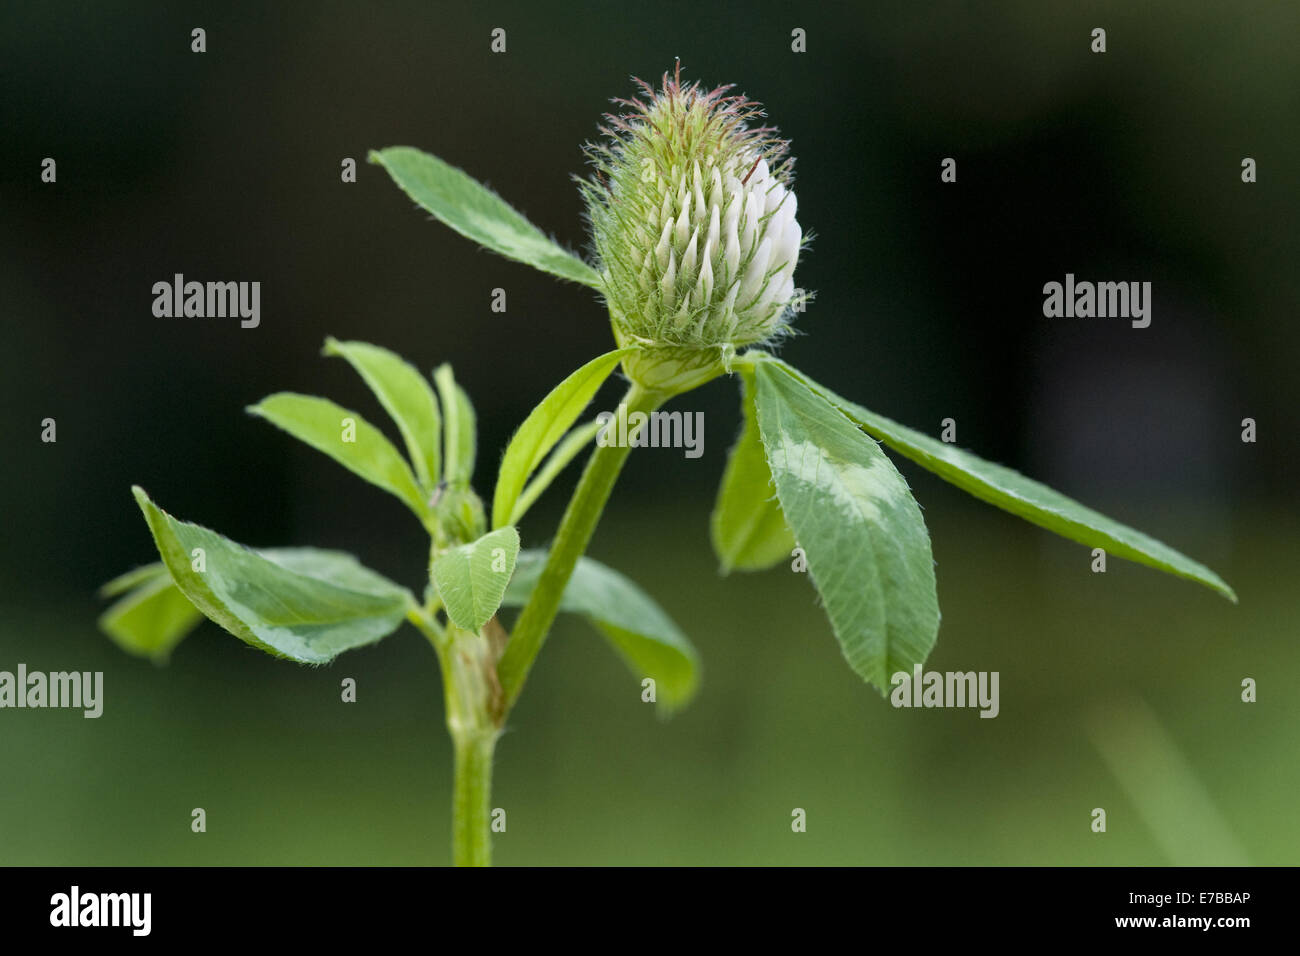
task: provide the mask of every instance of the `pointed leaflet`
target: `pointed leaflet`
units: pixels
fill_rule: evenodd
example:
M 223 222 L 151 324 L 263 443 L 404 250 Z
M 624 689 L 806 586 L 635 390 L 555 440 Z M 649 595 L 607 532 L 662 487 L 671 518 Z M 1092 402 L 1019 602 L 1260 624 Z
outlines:
M 919 509 L 904 480 L 877 445 L 834 407 L 774 362 L 762 361 L 755 368 L 757 420 L 780 502 L 795 537 L 807 556 L 808 568 L 847 661 L 858 674 L 884 691 L 893 675 L 925 660 L 937 637 L 939 614 L 929 537 Z
M 305 663 L 325 663 L 347 650 L 377 641 L 398 628 L 415 601 L 409 592 L 356 563 L 349 555 L 312 549 L 256 552 L 203 527 L 175 519 L 158 508 L 139 487 L 132 488 L 173 583 L 203 614 L 243 641 L 274 655 Z M 283 564 L 268 556 L 281 556 Z
M 249 413 L 263 418 L 302 441 L 323 452 L 367 481 L 396 495 L 424 522 L 429 519 L 429 507 L 407 462 L 382 433 L 359 415 L 325 399 L 291 393 L 277 393 L 248 408 Z
M 556 386 L 528 416 L 512 438 L 502 459 L 494 495 L 492 521 L 494 528 L 516 523 L 515 507 L 529 477 L 578 418 L 617 364 L 631 349 L 621 349 L 609 352 L 585 364 Z
M 617 572 L 584 556 L 578 562 L 565 590 L 561 603 L 562 610 L 583 615 L 605 636 L 638 678 L 650 677 L 656 681 L 657 703 L 667 711 L 684 705 L 696 691 L 699 677 L 698 655 L 690 642 L 663 610 L 633 582 Z M 546 564 L 547 552 L 540 550 L 521 552 L 503 603 L 507 607 L 521 607 L 526 603 Z
M 535 501 L 572 460 L 585 448 L 605 425 L 599 420 L 594 420 L 571 430 L 557 446 L 545 463 L 523 490 L 513 508 L 511 524 L 516 524 L 524 516 Z
M 101 588 L 101 597 L 126 593 L 100 616 L 99 626 L 121 649 L 138 656 L 148 657 L 159 663 L 166 660 L 176 645 L 189 634 L 204 616 L 174 585 L 165 567 L 159 562 L 120 577 Z
M 431 570 L 432 579 L 449 617 L 459 628 L 477 632 L 498 610 L 515 565 L 520 543 L 517 530 L 511 526 L 488 533 L 473 542 L 447 550 L 434 560 Z
M 149 657 L 158 663 L 164 662 L 177 645 L 202 621 L 204 615 L 177 587 L 165 565 L 157 562 L 124 574 L 104 585 L 99 592 L 103 598 L 126 594 L 100 616 L 99 625 L 122 649 L 136 655 Z M 359 563 L 348 553 L 311 548 L 258 549 L 255 553 L 292 571 L 349 588 L 382 595 L 401 588 Z
M 153 582 L 160 577 L 167 577 L 166 568 L 159 562 L 153 562 L 124 573 L 106 583 L 99 588 L 98 595 L 102 598 L 115 597 L 140 588 Z
M 405 597 L 410 595 L 406 589 L 360 563 L 352 554 L 340 551 L 308 547 L 283 547 L 256 549 L 256 554 L 292 572 L 356 592 L 385 596 L 397 593 Z
M 913 461 L 974 496 L 1066 538 L 1091 548 L 1102 547 L 1109 555 L 1122 557 L 1205 585 L 1235 603 L 1237 599 L 1232 589 L 1213 571 L 1155 539 L 1095 511 L 1038 482 L 947 443 L 941 442 L 846 400 L 810 380 L 796 370 L 780 362 L 788 371 L 809 385 L 870 434 Z
M 462 171 L 431 155 L 410 147 L 397 146 L 370 152 L 369 161 L 383 166 L 398 186 L 414 201 L 450 228 L 496 253 L 568 280 L 599 288 L 599 274 L 581 259 L 563 249 L 494 193 Z
M 475 462 L 476 448 L 476 420 L 473 407 L 466 393 L 456 382 L 450 365 L 445 363 L 434 370 L 433 376 L 441 399 L 444 418 L 444 479 L 448 484 L 466 486 L 471 482 Z
M 711 538 L 724 572 L 734 570 L 763 570 L 790 556 L 795 545 L 779 503 L 760 437 L 754 406 L 754 382 L 752 369 L 741 366 L 738 370 L 742 381 L 742 411 L 744 423 L 741 435 L 731 452 L 718 493 L 711 521 Z
M 428 380 L 410 364 L 391 351 L 360 341 L 341 342 L 331 337 L 326 340 L 324 354 L 344 357 L 363 378 L 400 430 L 409 457 L 424 488 L 429 491 L 436 487 L 440 474 L 441 423 L 436 399 Z

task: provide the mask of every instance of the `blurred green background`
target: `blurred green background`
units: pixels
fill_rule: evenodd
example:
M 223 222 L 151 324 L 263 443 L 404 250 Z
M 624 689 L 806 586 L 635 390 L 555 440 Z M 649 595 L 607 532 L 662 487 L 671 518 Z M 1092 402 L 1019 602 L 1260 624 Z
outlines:
M 96 631 L 98 584 L 153 554 L 128 485 L 140 482 L 165 509 L 250 544 L 340 547 L 411 587 L 421 583 L 425 544 L 399 504 L 241 410 L 272 390 L 319 392 L 388 425 L 346 365 L 318 357 L 326 334 L 386 344 L 426 368 L 449 359 L 478 406 L 483 431 L 476 485 L 487 494 L 509 433 L 549 387 L 611 341 L 594 296 L 480 251 L 415 209 L 365 157 L 368 147 L 414 144 L 468 170 L 574 249 L 586 242 L 573 175 L 607 101 L 682 59 L 686 77 L 739 84 L 793 140 L 801 222 L 817 234 L 797 279 L 818 296 L 781 354 L 840 393 L 931 433 L 953 416 L 960 444 L 1025 471 L 1207 562 L 1238 590 L 1237 608 L 1195 585 L 1117 560 L 1094 576 L 1087 550 L 1041 533 L 902 462 L 933 534 L 943 625 L 929 669 L 1000 671 L 1002 712 L 896 710 L 846 668 L 807 579 L 786 570 L 720 579 L 707 542 L 708 509 L 738 422 L 734 384 L 721 381 L 677 404 L 707 414 L 704 457 L 650 449 L 635 454 L 591 552 L 639 580 L 695 639 L 706 668 L 699 700 L 667 723 L 639 700 L 640 685 L 582 622 L 561 619 L 499 746 L 494 802 L 509 818 L 494 847 L 499 864 L 827 863 L 970 864 L 1299 863 L 1296 489 L 1300 170 L 1300 7 L 1276 3 L 888 4 L 388 4 L 32 5 L 0 12 L 0 318 L 1 670 L 103 670 L 106 704 L 98 721 L 67 711 L 0 710 L 0 864 L 442 863 L 447 861 L 450 759 L 433 654 L 411 628 L 317 670 L 268 659 L 205 623 L 163 669 L 124 656 Z M 1042 286 L 1065 276 L 1154 282 L 1153 326 L 1042 318 Z M 153 318 L 151 284 L 178 272 L 200 279 L 262 281 L 262 324 Z M 544 545 L 562 507 L 557 490 L 525 522 L 525 545 Z M 939 184 L 942 157 L 958 158 L 958 183 Z M 359 182 L 339 183 L 341 158 L 359 160 Z M 1259 183 L 1240 183 L 1241 157 L 1259 161 Z M 1107 28 L 1108 53 L 1088 52 L 1092 27 Z M 489 53 L 490 30 L 507 28 L 508 53 Z M 57 158 L 57 185 L 38 181 L 43 157 Z M 1259 703 L 1239 701 L 1242 678 L 1259 681 Z M 189 52 L 192 27 L 207 29 L 208 53 Z M 358 680 L 357 704 L 338 701 L 343 677 Z M 190 833 L 191 808 L 206 808 L 208 833 Z M 1258 444 L 1238 439 L 1245 416 L 1259 421 Z M 1089 831 L 1092 808 L 1108 810 L 1108 833 Z M 44 417 L 57 419 L 58 443 L 39 442 Z M 792 808 L 807 810 L 808 832 L 791 833 Z M 495 287 L 507 289 L 508 312 L 489 311 Z M 807 53 L 790 52 L 793 28 L 807 30 Z

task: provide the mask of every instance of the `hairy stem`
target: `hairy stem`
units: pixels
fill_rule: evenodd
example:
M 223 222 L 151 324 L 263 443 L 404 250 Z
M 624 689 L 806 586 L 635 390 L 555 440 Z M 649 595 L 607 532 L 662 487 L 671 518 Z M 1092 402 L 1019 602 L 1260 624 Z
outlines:
M 549 553 L 547 563 L 534 590 L 516 622 L 498 669 L 507 711 L 514 703 L 557 614 L 562 596 L 578 560 L 585 551 L 630 450 L 630 441 L 625 445 L 614 443 L 595 448 L 567 508 Z M 645 389 L 633 382 L 622 401 L 629 416 L 636 412 L 651 413 L 673 394 Z
M 488 866 L 491 860 L 490 833 L 490 799 L 492 763 L 495 744 L 500 732 L 500 691 L 495 668 L 499 647 L 488 626 L 480 633 L 463 630 L 449 623 L 446 630 L 446 642 L 438 652 L 442 668 L 447 725 L 453 744 L 454 766 L 452 812 L 453 863 L 457 866 Z
M 452 832 L 453 865 L 458 866 L 489 866 L 491 862 L 490 829 L 490 797 L 493 753 L 497 736 L 495 731 L 491 733 L 453 736 L 454 752 L 454 766 Z

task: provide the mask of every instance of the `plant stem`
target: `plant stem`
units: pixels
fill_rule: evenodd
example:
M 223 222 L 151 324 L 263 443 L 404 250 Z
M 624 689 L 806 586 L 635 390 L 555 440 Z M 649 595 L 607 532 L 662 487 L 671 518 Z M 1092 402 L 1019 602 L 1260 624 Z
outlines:
M 495 647 L 489 626 L 477 633 L 460 628 L 448 621 L 445 642 L 437 649 L 442 672 L 447 726 L 453 745 L 454 764 L 452 808 L 452 833 L 453 863 L 457 866 L 490 866 L 490 795 L 492 762 L 495 744 L 500 732 L 500 691 L 495 668 L 499 644 Z
M 453 735 L 454 755 L 454 771 L 452 825 L 452 842 L 453 862 L 454 866 L 489 866 L 491 862 L 490 831 L 490 801 L 492 762 L 497 733 L 493 732 Z
M 413 604 L 408 610 L 406 617 L 429 641 L 436 651 L 440 651 L 446 640 L 445 633 L 434 617 L 434 612 Z
M 595 448 L 567 508 L 551 548 L 546 565 L 533 592 L 515 624 L 498 670 L 507 710 L 513 705 L 558 612 L 562 596 L 578 560 L 585 550 L 630 450 L 631 440 L 626 443 L 617 442 Z M 651 413 L 672 396 L 670 392 L 648 390 L 633 382 L 622 401 L 629 417 L 635 412 Z

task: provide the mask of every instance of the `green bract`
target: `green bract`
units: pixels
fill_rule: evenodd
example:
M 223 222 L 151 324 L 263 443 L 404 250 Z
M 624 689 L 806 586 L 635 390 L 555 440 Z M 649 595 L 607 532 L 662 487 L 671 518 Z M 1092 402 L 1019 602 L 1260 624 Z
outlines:
M 580 613 L 600 630 L 665 712 L 688 703 L 699 682 L 698 655 L 677 625 L 633 581 L 583 556 L 642 424 L 631 425 L 625 443 L 597 442 L 547 550 L 520 550 L 519 522 L 601 427 L 578 420 L 620 363 L 631 383 L 621 402 L 628 421 L 642 422 L 671 398 L 730 372 L 741 379 L 743 428 L 727 462 L 710 528 L 723 570 L 765 570 L 795 554 L 805 565 L 849 666 L 880 690 L 925 661 L 936 640 L 940 617 L 929 532 L 909 488 L 881 447 L 881 443 L 980 498 L 1068 538 L 1201 583 L 1235 601 L 1231 588 L 1205 566 L 1028 478 L 893 422 L 833 393 L 765 351 L 736 352 L 779 335 L 801 295 L 792 284 L 802 240 L 783 142 L 753 123 L 761 114 L 749 100 L 664 76 L 661 90 L 607 118 L 608 143 L 588 147 L 595 175 L 583 184 L 598 262 L 595 268 L 560 247 L 506 203 L 458 169 L 407 146 L 370 154 L 415 202 L 454 229 L 497 253 L 604 293 L 617 345 L 568 374 L 524 419 L 501 458 L 489 515 L 471 482 L 479 455 L 474 406 L 446 363 L 429 378 L 398 356 L 372 344 L 327 339 L 325 353 L 349 361 L 393 420 L 407 455 L 366 419 L 323 398 L 280 392 L 249 409 L 402 501 L 429 533 L 429 576 L 422 599 L 341 553 L 308 548 L 251 549 L 162 511 L 138 486 L 134 492 L 162 561 L 119 577 L 102 590 L 117 599 L 100 624 L 123 649 L 161 662 L 205 615 L 242 641 L 279 657 L 315 665 L 382 638 L 409 620 L 429 639 L 442 669 L 447 726 L 454 740 L 453 860 L 482 865 L 490 860 L 489 791 L 494 744 L 561 609 Z M 509 630 L 498 617 L 502 607 L 521 609 Z
M 451 548 L 435 558 L 431 565 L 431 578 L 450 620 L 463 630 L 476 631 L 484 626 L 498 610 L 514 568 L 519 549 L 519 536 L 515 527 L 503 527 L 469 543 Z

